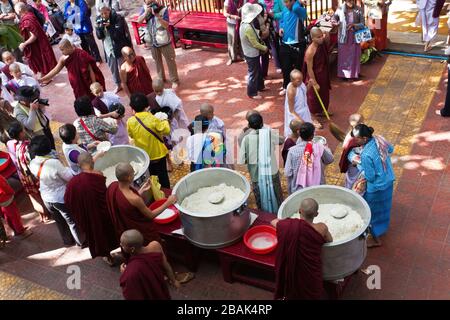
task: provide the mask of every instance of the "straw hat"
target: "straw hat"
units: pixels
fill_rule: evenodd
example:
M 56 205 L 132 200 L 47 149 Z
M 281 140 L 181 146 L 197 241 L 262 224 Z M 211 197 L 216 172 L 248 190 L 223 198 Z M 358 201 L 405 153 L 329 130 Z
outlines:
M 250 23 L 261 13 L 263 9 L 261 5 L 257 4 L 246 3 L 242 8 L 242 22 L 245 23 Z

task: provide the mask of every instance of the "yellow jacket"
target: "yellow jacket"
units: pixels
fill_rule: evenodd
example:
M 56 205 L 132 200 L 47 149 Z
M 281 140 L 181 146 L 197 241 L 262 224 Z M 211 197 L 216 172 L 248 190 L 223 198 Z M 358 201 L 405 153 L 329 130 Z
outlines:
M 144 124 L 161 138 L 170 134 L 170 125 L 168 120 L 161 121 L 149 112 L 144 111 L 136 113 L 135 116 L 130 117 L 127 122 L 127 130 L 130 138 L 133 139 L 136 146 L 144 150 L 148 153 L 150 160 L 157 160 L 163 158 L 168 154 L 168 150 L 164 143 L 163 143 L 156 138 L 149 132 L 137 121 L 135 117 L 138 117 Z

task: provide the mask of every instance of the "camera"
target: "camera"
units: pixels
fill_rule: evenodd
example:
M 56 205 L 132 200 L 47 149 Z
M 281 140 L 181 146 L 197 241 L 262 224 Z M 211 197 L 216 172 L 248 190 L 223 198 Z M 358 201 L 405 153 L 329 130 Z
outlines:
M 148 5 L 147 6 L 148 9 L 153 9 L 153 11 L 156 15 L 157 14 L 163 9 L 163 6 L 160 6 L 158 3 L 154 2 Z M 150 19 L 153 15 L 154 14 L 150 13 L 150 17 L 149 17 Z
M 96 20 L 97 25 L 105 25 L 111 22 L 110 21 L 109 19 L 102 18 L 104 17 L 99 16 Z
M 37 101 L 38 103 L 45 106 L 49 106 L 49 99 L 38 98 Z

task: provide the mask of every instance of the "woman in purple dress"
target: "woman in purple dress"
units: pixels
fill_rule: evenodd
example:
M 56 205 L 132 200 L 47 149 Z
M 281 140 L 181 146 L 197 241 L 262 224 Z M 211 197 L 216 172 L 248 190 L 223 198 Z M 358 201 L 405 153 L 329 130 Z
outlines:
M 360 71 L 360 63 L 361 51 L 360 44 L 356 43 L 355 38 L 355 32 L 365 27 L 364 15 L 361 8 L 355 5 L 355 0 L 346 0 L 339 8 L 336 12 L 335 18 L 339 24 L 338 39 L 338 72 L 337 74 L 339 78 L 350 79 L 358 79 Z

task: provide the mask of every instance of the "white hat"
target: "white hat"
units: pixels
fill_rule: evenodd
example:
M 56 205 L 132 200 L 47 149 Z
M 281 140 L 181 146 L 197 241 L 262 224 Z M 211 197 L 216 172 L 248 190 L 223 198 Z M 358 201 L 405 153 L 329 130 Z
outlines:
M 261 5 L 257 4 L 246 3 L 242 8 L 242 22 L 245 23 L 250 23 L 261 13 L 263 9 Z

